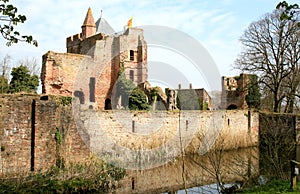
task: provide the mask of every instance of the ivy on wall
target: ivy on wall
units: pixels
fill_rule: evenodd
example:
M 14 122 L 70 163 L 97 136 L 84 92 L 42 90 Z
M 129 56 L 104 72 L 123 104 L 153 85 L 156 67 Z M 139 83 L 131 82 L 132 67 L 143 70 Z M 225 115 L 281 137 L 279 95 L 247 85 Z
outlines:
M 259 91 L 258 81 L 257 80 L 257 75 L 249 75 L 248 93 L 245 98 L 246 101 L 249 108 L 254 108 L 259 109 L 260 107 L 260 99 L 261 95 Z
M 142 90 L 135 86 L 135 84 L 131 80 L 126 78 L 124 71 L 125 71 L 123 62 L 122 64 L 121 62 L 120 69 L 118 75 L 117 90 L 118 94 L 122 96 L 122 99 L 128 99 L 128 104 L 124 104 L 131 110 L 149 110 L 149 106 L 147 102 L 147 98 L 146 94 Z

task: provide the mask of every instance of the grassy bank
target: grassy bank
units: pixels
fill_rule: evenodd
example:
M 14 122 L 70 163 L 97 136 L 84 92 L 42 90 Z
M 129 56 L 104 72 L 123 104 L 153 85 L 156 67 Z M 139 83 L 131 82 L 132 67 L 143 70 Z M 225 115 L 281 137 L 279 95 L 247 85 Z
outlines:
M 286 180 L 274 180 L 269 182 L 265 185 L 257 186 L 255 186 L 251 188 L 247 188 L 243 189 L 237 193 L 253 194 L 255 193 L 264 194 L 286 194 L 284 193 L 291 194 L 299 194 L 300 192 L 300 182 L 297 182 L 297 186 L 295 190 L 293 191 L 290 190 L 290 182 Z
M 1 178 L 0 183 L 0 193 L 106 193 L 113 190 L 117 187 L 117 182 L 125 176 L 125 170 L 114 166 L 109 164 L 101 163 L 92 163 L 90 164 L 78 164 L 72 165 L 67 168 L 60 168 L 54 167 L 46 172 L 41 173 L 34 173 L 27 175 L 18 175 L 17 177 L 5 178 Z

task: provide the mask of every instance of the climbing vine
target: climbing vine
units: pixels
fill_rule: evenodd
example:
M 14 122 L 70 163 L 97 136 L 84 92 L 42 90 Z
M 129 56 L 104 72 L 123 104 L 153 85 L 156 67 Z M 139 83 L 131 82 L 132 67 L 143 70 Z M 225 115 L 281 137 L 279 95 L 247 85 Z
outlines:
M 260 105 L 260 100 L 261 94 L 260 96 L 259 88 L 257 80 L 257 76 L 255 75 L 249 75 L 248 93 L 245 98 L 246 101 L 249 107 L 250 108 L 254 108 L 259 109 Z
M 62 142 L 62 138 L 59 128 L 56 128 L 55 137 L 56 143 L 60 145 Z

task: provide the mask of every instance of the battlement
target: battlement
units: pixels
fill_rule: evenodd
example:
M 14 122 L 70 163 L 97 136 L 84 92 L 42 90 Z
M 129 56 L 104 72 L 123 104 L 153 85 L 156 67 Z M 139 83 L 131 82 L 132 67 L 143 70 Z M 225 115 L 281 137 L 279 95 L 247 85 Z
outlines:
M 71 36 L 67 38 L 67 43 L 75 41 L 82 40 L 82 33 L 78 34 L 76 34 Z
M 79 53 L 79 49 L 78 49 L 80 45 L 80 43 L 82 40 L 82 33 L 78 34 L 76 34 L 67 38 L 66 41 L 67 52 L 70 53 Z

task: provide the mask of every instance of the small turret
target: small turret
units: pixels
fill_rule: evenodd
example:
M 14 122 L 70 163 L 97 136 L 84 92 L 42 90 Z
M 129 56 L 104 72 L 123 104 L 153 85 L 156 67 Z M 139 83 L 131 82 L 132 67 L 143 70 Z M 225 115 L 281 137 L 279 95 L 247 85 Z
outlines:
M 82 26 L 81 25 L 82 31 L 82 39 L 84 39 L 90 36 L 95 35 L 96 31 L 96 26 L 94 20 L 94 19 L 91 8 L 89 8 L 86 15 L 85 19 Z

